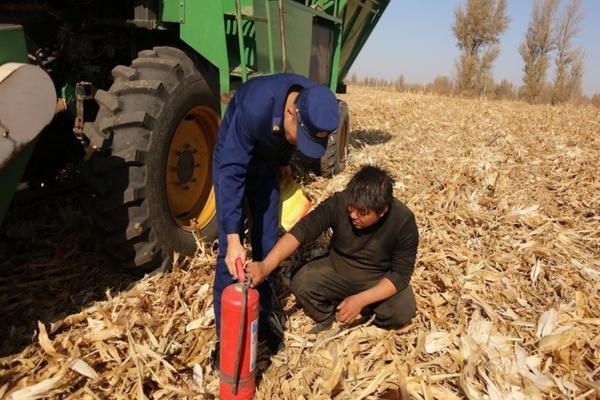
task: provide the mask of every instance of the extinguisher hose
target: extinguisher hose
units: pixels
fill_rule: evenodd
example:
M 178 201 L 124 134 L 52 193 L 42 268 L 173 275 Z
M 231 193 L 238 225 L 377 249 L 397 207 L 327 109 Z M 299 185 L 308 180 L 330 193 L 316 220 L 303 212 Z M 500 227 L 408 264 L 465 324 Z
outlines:
M 241 312 L 240 325 L 237 342 L 236 355 L 234 366 L 233 377 L 233 384 L 232 391 L 233 395 L 237 395 L 239 382 L 240 373 L 239 369 L 242 356 L 242 348 L 243 342 L 245 338 L 245 331 L 247 312 L 247 285 L 242 282 L 242 308 Z

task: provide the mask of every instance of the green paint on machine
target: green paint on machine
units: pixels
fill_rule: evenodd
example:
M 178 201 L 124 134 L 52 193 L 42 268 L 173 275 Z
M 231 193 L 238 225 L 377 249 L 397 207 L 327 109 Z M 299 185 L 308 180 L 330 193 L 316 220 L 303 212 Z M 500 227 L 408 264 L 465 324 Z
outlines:
M 180 38 L 213 64 L 219 71 L 220 89 L 222 97 L 227 95 L 248 79 L 257 76 L 281 72 L 291 72 L 306 76 L 320 83 L 327 84 L 334 92 L 342 82 L 352 63 L 362 48 L 375 25 L 388 4 L 390 0 L 226 0 L 210 2 L 196 2 L 188 0 L 162 0 L 162 22 L 180 22 Z
M 212 139 L 218 128 L 218 112 L 224 113 L 233 92 L 246 81 L 255 77 L 283 72 L 296 73 L 328 86 L 334 91 L 343 91 L 343 79 L 387 6 L 390 0 L 148 0 L 134 2 L 129 7 L 117 0 L 91 1 L 88 14 L 76 6 L 65 6 L 60 15 L 69 23 L 54 18 L 52 2 L 23 1 L 23 7 L 4 9 L 0 3 L 0 19 L 9 12 L 19 11 L 11 21 L 21 21 L 25 28 L 18 25 L 0 25 L 0 66 L 9 62 L 28 63 L 25 33 L 31 46 L 30 57 L 49 74 L 68 112 L 60 114 L 74 120 L 76 115 L 86 126 L 75 126 L 75 132 L 84 136 L 79 138 L 80 154 L 92 154 L 94 149 L 103 145 L 108 127 L 121 128 L 106 115 L 118 115 L 124 118 L 122 107 L 128 108 L 128 118 L 142 114 L 130 112 L 131 104 L 119 98 L 121 91 L 127 90 L 130 99 L 133 93 L 163 102 L 159 86 L 152 86 L 152 79 L 140 78 L 135 70 L 138 66 L 173 82 L 180 78 L 165 72 L 170 64 L 179 63 L 181 67 L 188 61 L 194 63 L 208 87 L 203 100 L 216 114 L 215 123 L 202 126 L 201 132 L 210 131 L 207 137 L 208 155 L 212 154 Z M 0 171 L 0 223 L 3 218 L 37 141 L 33 139 L 10 158 Z M 77 103 L 74 89 L 80 81 L 96 88 L 96 104 L 88 108 L 83 98 Z M 47 23 L 32 19 L 31 12 L 36 6 L 46 10 Z M 140 265 L 154 252 L 135 253 Z M 111 86 L 111 70 L 113 79 L 119 78 L 123 87 Z M 103 186 L 101 173 L 93 182 L 98 188 Z M 347 147 L 347 138 L 332 144 Z M 129 239 L 135 232 L 119 232 Z M 205 183 L 209 190 L 213 182 L 208 178 Z M 45 152 L 46 157 L 57 157 L 53 152 Z M 104 11 L 96 14 L 96 8 Z

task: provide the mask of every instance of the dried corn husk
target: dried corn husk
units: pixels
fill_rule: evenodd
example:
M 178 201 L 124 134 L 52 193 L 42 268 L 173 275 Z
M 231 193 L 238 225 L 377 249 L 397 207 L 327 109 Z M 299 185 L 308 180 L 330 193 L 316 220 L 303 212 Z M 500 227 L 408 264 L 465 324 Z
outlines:
M 384 331 L 367 323 L 350 328 L 339 326 L 315 336 L 306 333 L 313 325 L 281 284 L 280 299 L 289 319 L 285 338 L 286 350 L 269 359 L 261 347 L 259 362 L 261 377 L 256 394 L 257 399 L 400 399 L 506 399 L 597 398 L 600 369 L 600 256 L 600 115 L 595 107 L 564 105 L 555 107 L 512 102 L 453 98 L 352 87 L 344 98 L 350 105 L 353 136 L 347 171 L 329 180 L 301 174 L 308 193 L 317 203 L 342 187 L 361 164 L 371 162 L 387 168 L 395 179 L 394 193 L 415 212 L 421 235 L 418 261 L 412 281 L 419 313 L 409 326 L 396 330 Z M 207 251 L 190 260 L 176 260 L 173 271 L 146 277 L 129 288 L 59 319 L 44 319 L 51 324 L 50 334 L 41 323 L 35 342 L 0 359 L 0 398 L 151 398 L 155 399 L 210 398 L 218 393 L 218 376 L 209 366 L 210 352 L 215 341 L 211 283 L 215 255 Z M 81 261 L 73 234 L 68 231 L 49 254 L 28 260 L 23 268 L 31 279 L 20 287 L 35 290 L 47 270 L 60 270 L 55 279 L 85 279 L 98 265 L 97 254 Z M 295 254 L 281 272 L 288 272 L 326 249 L 327 235 Z M 23 304 L 25 297 L 3 295 L 3 304 Z M 83 274 L 79 271 L 85 265 L 94 266 Z M 50 293 L 61 294 L 51 286 Z

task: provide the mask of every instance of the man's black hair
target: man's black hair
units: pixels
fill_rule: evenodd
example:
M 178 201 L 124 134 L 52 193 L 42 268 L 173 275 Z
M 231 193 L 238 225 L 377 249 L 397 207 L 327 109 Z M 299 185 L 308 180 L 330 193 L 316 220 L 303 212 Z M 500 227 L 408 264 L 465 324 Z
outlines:
M 386 171 L 378 167 L 371 165 L 364 165 L 351 179 L 346 188 L 348 195 L 348 204 L 363 210 L 371 209 L 378 213 L 383 211 L 385 207 L 391 205 L 393 198 L 393 183 L 392 179 Z

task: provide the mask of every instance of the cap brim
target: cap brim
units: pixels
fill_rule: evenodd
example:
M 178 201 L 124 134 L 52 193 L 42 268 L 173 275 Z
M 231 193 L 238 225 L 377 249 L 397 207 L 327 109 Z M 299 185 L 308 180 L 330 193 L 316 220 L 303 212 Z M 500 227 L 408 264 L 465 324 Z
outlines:
M 316 141 L 306 133 L 298 121 L 297 128 L 297 149 L 303 154 L 308 157 L 316 159 L 320 159 L 325 153 L 327 144 L 328 136 L 321 141 Z

